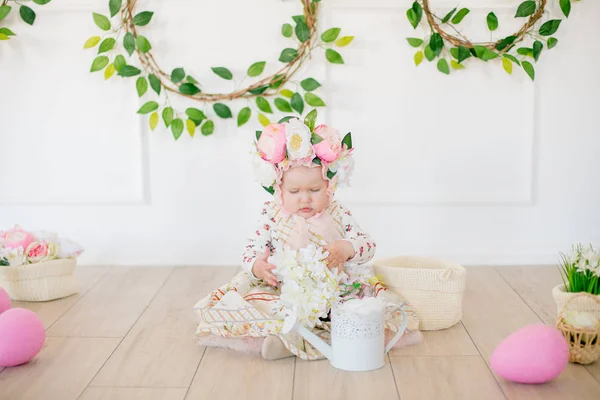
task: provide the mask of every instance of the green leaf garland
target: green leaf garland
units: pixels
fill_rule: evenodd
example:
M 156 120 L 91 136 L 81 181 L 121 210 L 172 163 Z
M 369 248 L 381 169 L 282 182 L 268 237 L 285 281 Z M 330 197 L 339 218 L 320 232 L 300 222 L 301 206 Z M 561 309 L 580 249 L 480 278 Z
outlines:
M 217 124 L 223 124 L 231 118 L 237 127 L 246 127 L 251 121 L 265 125 L 281 119 L 279 113 L 293 114 L 297 117 L 302 117 L 306 107 L 325 107 L 325 102 L 319 92 L 323 83 L 312 77 L 296 78 L 299 67 L 313 58 L 313 54 L 322 49 L 328 63 L 345 64 L 342 50 L 354 41 L 354 36 L 348 35 L 338 26 L 322 30 L 317 25 L 320 0 L 301 0 L 303 14 L 294 15 L 282 24 L 276 33 L 290 40 L 279 53 L 278 59 L 272 61 L 258 60 L 242 68 L 216 63 L 211 67 L 212 75 L 223 87 L 230 87 L 217 93 L 206 92 L 204 85 L 193 77 L 202 75 L 193 68 L 175 65 L 173 69 L 167 71 L 160 69 L 155 60 L 160 59 L 154 55 L 153 40 L 144 30 L 157 19 L 156 10 L 148 9 L 132 0 L 106 0 L 106 8 L 92 13 L 92 21 L 101 32 L 83 42 L 84 49 L 97 49 L 97 53 L 91 63 L 90 72 L 104 72 L 106 80 L 114 74 L 123 79 L 134 77 L 137 96 L 145 100 L 137 113 L 148 116 L 150 129 L 155 130 L 161 118 L 175 140 L 190 139 L 182 134 L 186 129 L 192 139 L 198 131 L 204 136 L 213 135 Z M 201 108 L 189 107 L 183 112 L 176 109 L 171 103 L 170 98 L 177 95 L 202 104 Z M 415 12 L 422 17 L 422 10 L 416 5 Z M 298 85 L 291 82 L 292 77 L 297 79 Z M 246 103 L 233 103 L 244 98 Z M 0 16 L 8 11 L 0 8 Z M 39 3 L 50 0 L 33 0 Z M 0 35 L 7 34 L 0 30 Z
M 421 24 L 427 25 L 426 31 L 430 33 L 423 38 L 413 36 L 406 38 L 409 46 L 418 49 L 412 59 L 417 67 L 425 59 L 436 64 L 438 71 L 446 75 L 450 74 L 450 66 L 455 70 L 462 70 L 471 62 L 499 63 L 508 74 L 512 74 L 514 70 L 513 65 L 517 64 L 532 81 L 536 78 L 534 65 L 546 51 L 554 48 L 559 42 L 554 36 L 559 29 L 564 18 L 568 18 L 571 14 L 572 0 L 558 0 L 560 8 L 560 15 L 547 9 L 547 2 L 540 0 L 526 0 L 517 5 L 513 17 L 524 21 L 524 26 L 514 34 L 504 37 L 496 35 L 501 22 L 492 10 L 485 15 L 485 22 L 490 35 L 490 42 L 470 42 L 456 26 L 465 20 L 474 18 L 468 8 L 454 8 L 444 14 L 436 15 L 431 7 L 431 0 L 415 0 L 406 11 L 406 18 L 414 30 Z

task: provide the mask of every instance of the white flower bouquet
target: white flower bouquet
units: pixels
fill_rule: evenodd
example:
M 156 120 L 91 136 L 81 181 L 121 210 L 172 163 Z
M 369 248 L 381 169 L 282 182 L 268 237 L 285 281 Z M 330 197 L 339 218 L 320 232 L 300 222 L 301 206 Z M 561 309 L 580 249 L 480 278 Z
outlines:
M 4 288 L 13 300 L 36 301 L 46 301 L 68 296 L 79 291 L 74 275 L 76 259 L 84 250 L 82 246 L 70 240 L 61 237 L 54 233 L 46 232 L 29 232 L 24 230 L 18 225 L 9 230 L 0 232 L 0 287 Z
M 322 326 L 321 318 L 326 318 L 329 312 L 340 299 L 340 281 L 347 277 L 344 272 L 338 274 L 337 269 L 329 270 L 324 261 L 327 255 L 322 248 L 311 245 L 298 251 L 279 249 L 269 259 L 269 263 L 277 265 L 273 272 L 282 284 L 280 298 L 285 307 L 295 313 L 300 323 L 309 329 L 318 326 Z

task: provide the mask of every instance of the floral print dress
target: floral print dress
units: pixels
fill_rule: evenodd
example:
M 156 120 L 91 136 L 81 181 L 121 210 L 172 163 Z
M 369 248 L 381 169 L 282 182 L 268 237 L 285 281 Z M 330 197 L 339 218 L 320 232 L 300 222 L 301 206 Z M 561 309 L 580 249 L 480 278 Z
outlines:
M 375 256 L 376 246 L 370 235 L 361 229 L 354 219 L 351 212 L 334 200 L 324 212 L 307 219 L 288 213 L 279 205 L 273 202 L 268 202 L 264 204 L 256 229 L 250 237 L 242 256 L 243 271 L 236 275 L 230 282 L 215 290 L 197 303 L 194 308 L 201 321 L 197 328 L 196 336 L 215 335 L 227 338 L 258 338 L 276 334 L 293 354 L 305 360 L 314 360 L 324 358 L 314 347 L 295 332 L 281 334 L 286 309 L 279 298 L 279 289 L 271 286 L 253 276 L 252 267 L 256 259 L 269 249 L 274 252 L 282 248 L 299 249 L 310 244 L 321 245 L 340 239 L 348 240 L 355 249 L 355 257 L 347 262 L 344 268 L 351 282 L 358 283 L 372 296 L 382 297 L 388 305 L 403 305 L 402 300 L 386 290 L 378 278 L 374 276 L 371 266 L 365 265 Z M 398 312 L 386 316 L 386 329 L 393 333 L 397 332 L 402 322 Z M 314 327 L 313 332 L 325 340 L 329 340 L 330 322 L 324 322 L 321 327 Z M 413 311 L 404 306 L 408 321 L 407 330 L 417 329 L 418 324 Z

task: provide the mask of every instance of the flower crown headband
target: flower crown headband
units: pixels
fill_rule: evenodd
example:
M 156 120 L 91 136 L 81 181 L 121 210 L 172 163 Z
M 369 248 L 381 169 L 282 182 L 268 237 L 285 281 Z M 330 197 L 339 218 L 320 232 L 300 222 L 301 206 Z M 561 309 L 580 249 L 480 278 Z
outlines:
M 265 190 L 274 195 L 276 185 L 281 183 L 280 179 L 283 172 L 293 166 L 310 166 L 314 164 L 321 166 L 324 177 L 333 183 L 334 188 L 349 186 L 349 179 L 353 171 L 354 161 L 352 155 L 353 151 L 351 133 L 347 133 L 342 140 L 337 131 L 324 124 L 315 126 L 318 111 L 314 110 L 307 114 L 303 122 L 298 118 L 289 116 L 283 118 L 277 123 L 268 125 L 261 131 L 256 132 L 254 168 L 255 174 Z

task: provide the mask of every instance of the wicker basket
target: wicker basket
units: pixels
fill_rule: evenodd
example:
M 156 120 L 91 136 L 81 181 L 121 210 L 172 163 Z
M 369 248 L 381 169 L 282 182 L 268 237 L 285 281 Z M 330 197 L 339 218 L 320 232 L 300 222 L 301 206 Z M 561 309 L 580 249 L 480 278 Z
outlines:
M 16 267 L 0 267 L 0 287 L 5 288 L 12 300 L 29 301 L 46 301 L 66 297 L 76 293 L 79 291 L 78 285 L 74 273 L 76 263 L 76 259 L 61 259 L 32 264 Z
M 389 259 L 378 260 L 374 262 L 374 271 L 382 280 L 384 285 L 391 291 L 401 296 L 415 311 L 420 323 L 419 330 L 437 330 L 449 328 L 459 322 L 462 317 L 462 301 L 466 279 L 466 269 L 460 265 L 436 259 L 412 256 L 402 256 Z
M 556 326 L 562 333 L 569 346 L 569 361 L 574 363 L 583 364 L 590 364 L 600 359 L 600 325 L 593 328 L 577 328 L 566 323 L 563 318 L 566 311 L 570 310 L 590 313 L 600 320 L 600 295 L 593 295 L 585 292 L 571 293 L 564 291 L 564 285 L 559 285 L 553 289 L 553 294 L 559 308 Z

